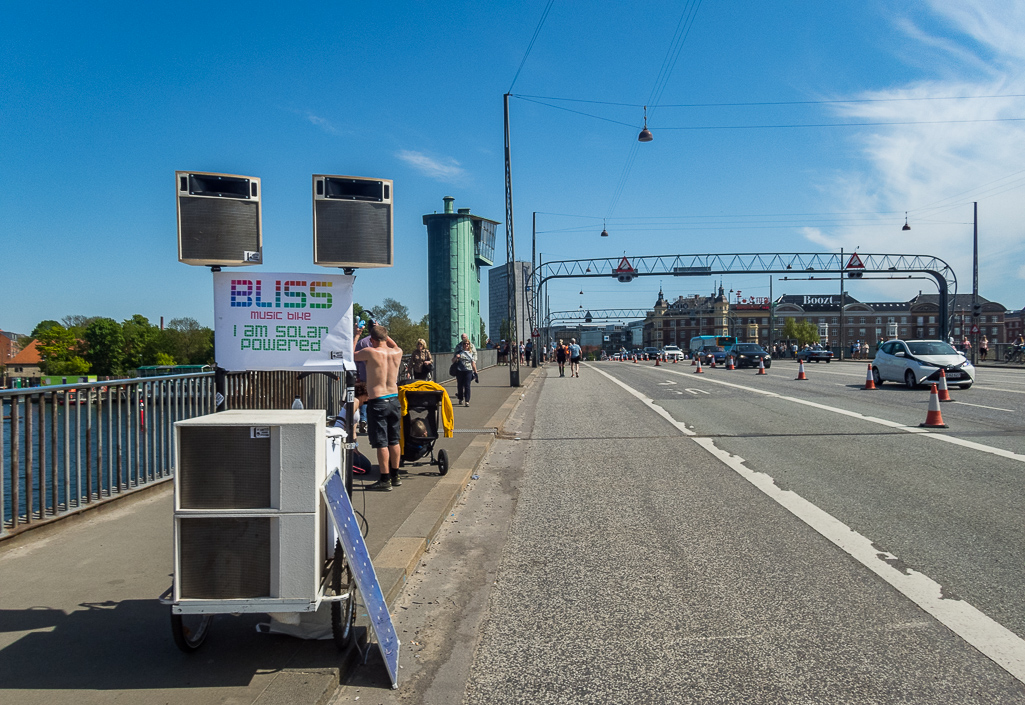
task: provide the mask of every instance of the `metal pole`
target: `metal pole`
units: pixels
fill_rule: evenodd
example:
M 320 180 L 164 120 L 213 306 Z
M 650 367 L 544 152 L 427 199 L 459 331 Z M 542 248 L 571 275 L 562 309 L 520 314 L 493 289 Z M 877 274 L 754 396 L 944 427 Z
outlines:
M 845 344 L 844 335 L 844 252 L 842 247 L 840 250 L 839 270 L 840 290 L 840 300 L 839 309 L 840 313 L 839 320 L 839 360 L 843 361 Z
M 509 117 L 509 96 L 507 92 L 504 96 L 504 144 L 505 166 L 506 208 L 506 234 L 508 275 L 507 280 L 507 298 L 508 304 L 510 347 L 509 366 L 511 387 L 520 387 L 517 321 L 517 309 L 515 291 L 515 263 L 511 166 L 510 124 Z
M 538 359 L 537 342 L 541 339 L 533 340 L 533 328 L 539 325 L 537 320 L 538 304 L 536 259 L 536 210 L 532 215 L 532 240 L 531 281 L 532 309 L 534 313 L 534 320 L 531 322 L 532 328 L 530 332 L 532 345 L 532 358 L 530 362 L 534 368 L 536 368 Z
M 978 312 L 978 285 L 979 281 L 978 270 L 978 213 L 977 202 L 974 202 L 973 253 L 973 281 L 972 304 L 972 314 L 973 328 L 977 328 L 979 319 Z M 972 348 L 972 365 L 977 364 L 977 351 L 979 340 L 979 335 L 977 332 L 972 334 L 973 341 Z

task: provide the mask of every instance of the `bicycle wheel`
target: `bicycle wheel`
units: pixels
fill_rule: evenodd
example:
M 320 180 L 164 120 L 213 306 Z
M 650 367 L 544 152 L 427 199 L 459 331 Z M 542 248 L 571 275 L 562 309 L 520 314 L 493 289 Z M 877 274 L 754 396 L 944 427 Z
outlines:
M 172 610 L 171 619 L 172 636 L 177 647 L 185 653 L 192 653 L 202 645 L 208 634 L 213 615 L 187 615 L 175 614 Z
M 349 647 L 354 635 L 356 586 L 355 579 L 345 557 L 340 541 L 336 541 L 332 566 L 332 589 L 335 595 L 348 594 L 347 599 L 331 602 L 331 621 L 333 638 L 337 649 L 342 652 Z

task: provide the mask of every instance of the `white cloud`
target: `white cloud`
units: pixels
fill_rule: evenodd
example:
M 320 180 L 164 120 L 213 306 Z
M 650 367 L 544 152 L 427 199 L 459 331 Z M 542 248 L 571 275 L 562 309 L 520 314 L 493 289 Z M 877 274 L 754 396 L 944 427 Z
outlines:
M 825 235 L 819 228 L 809 227 L 805 227 L 800 229 L 801 234 L 809 241 L 813 243 L 824 247 L 828 250 L 836 250 L 840 248 L 840 242 L 835 238 Z
M 330 134 L 337 135 L 342 133 L 328 120 L 326 119 L 311 113 L 307 113 L 306 118 L 309 122 Z
M 935 255 L 953 266 L 962 293 L 972 288 L 972 201 L 979 202 L 980 293 L 1014 309 L 1022 305 L 1015 280 L 1024 274 L 1018 264 L 1025 256 L 1025 212 L 1025 122 L 1012 120 L 1025 117 L 1025 97 L 962 100 L 936 100 L 948 96 L 1025 95 L 1025 4 L 1016 1 L 978 0 L 972 3 L 935 0 L 930 5 L 955 38 L 929 35 L 918 25 L 901 22 L 909 40 L 901 54 L 914 55 L 917 47 L 930 58 L 932 79 L 863 94 L 859 98 L 928 98 L 932 99 L 842 104 L 836 113 L 852 122 L 919 123 L 878 127 L 852 134 L 865 162 L 848 173 L 837 174 L 825 190 L 837 212 L 895 213 L 885 222 L 838 228 L 827 235 L 817 231 L 804 230 L 807 240 L 835 248 L 838 243 L 861 246 L 861 251 Z M 909 211 L 910 231 L 901 231 L 904 210 Z
M 407 150 L 400 150 L 396 156 L 426 176 L 435 180 L 450 183 L 456 183 L 464 180 L 467 175 L 466 171 L 461 167 L 459 162 L 452 158 L 448 157 L 437 159 L 422 152 Z

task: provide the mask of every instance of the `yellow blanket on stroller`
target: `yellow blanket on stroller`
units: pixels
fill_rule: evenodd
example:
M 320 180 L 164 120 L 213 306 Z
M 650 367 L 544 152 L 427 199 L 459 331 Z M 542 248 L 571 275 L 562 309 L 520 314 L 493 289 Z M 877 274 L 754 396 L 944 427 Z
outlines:
M 408 414 L 408 407 L 405 393 L 411 391 L 442 391 L 441 404 L 441 420 L 445 437 L 452 437 L 454 426 L 454 413 L 450 398 L 443 387 L 431 381 L 417 381 L 412 383 L 398 387 L 398 395 L 400 406 L 400 412 L 403 417 Z

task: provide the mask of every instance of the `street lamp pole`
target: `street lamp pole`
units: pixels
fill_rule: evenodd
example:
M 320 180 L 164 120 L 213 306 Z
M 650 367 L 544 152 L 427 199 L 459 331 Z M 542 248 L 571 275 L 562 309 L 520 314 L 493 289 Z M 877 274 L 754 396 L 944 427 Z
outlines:
M 520 387 L 517 321 L 517 305 L 515 291 L 515 263 L 512 184 L 511 171 L 511 154 L 509 104 L 510 93 L 505 93 L 504 98 L 504 146 L 505 168 L 506 208 L 507 279 L 507 294 L 509 325 L 509 344 L 510 352 L 509 359 L 510 387 Z
M 535 314 L 530 335 L 533 336 L 533 329 L 539 326 L 537 313 L 539 309 L 539 296 L 537 282 L 536 241 L 536 210 L 532 215 L 532 246 L 531 275 L 533 304 L 532 308 Z M 532 358 L 530 362 L 535 369 L 537 366 L 538 355 L 537 350 L 537 343 L 541 339 L 535 340 L 532 339 Z
M 973 281 L 972 304 L 972 314 L 973 328 L 977 328 L 979 319 L 978 290 L 979 279 L 978 268 L 978 204 L 974 201 L 973 250 Z M 972 364 L 977 364 L 977 352 L 979 341 L 979 333 L 973 333 L 972 356 Z

